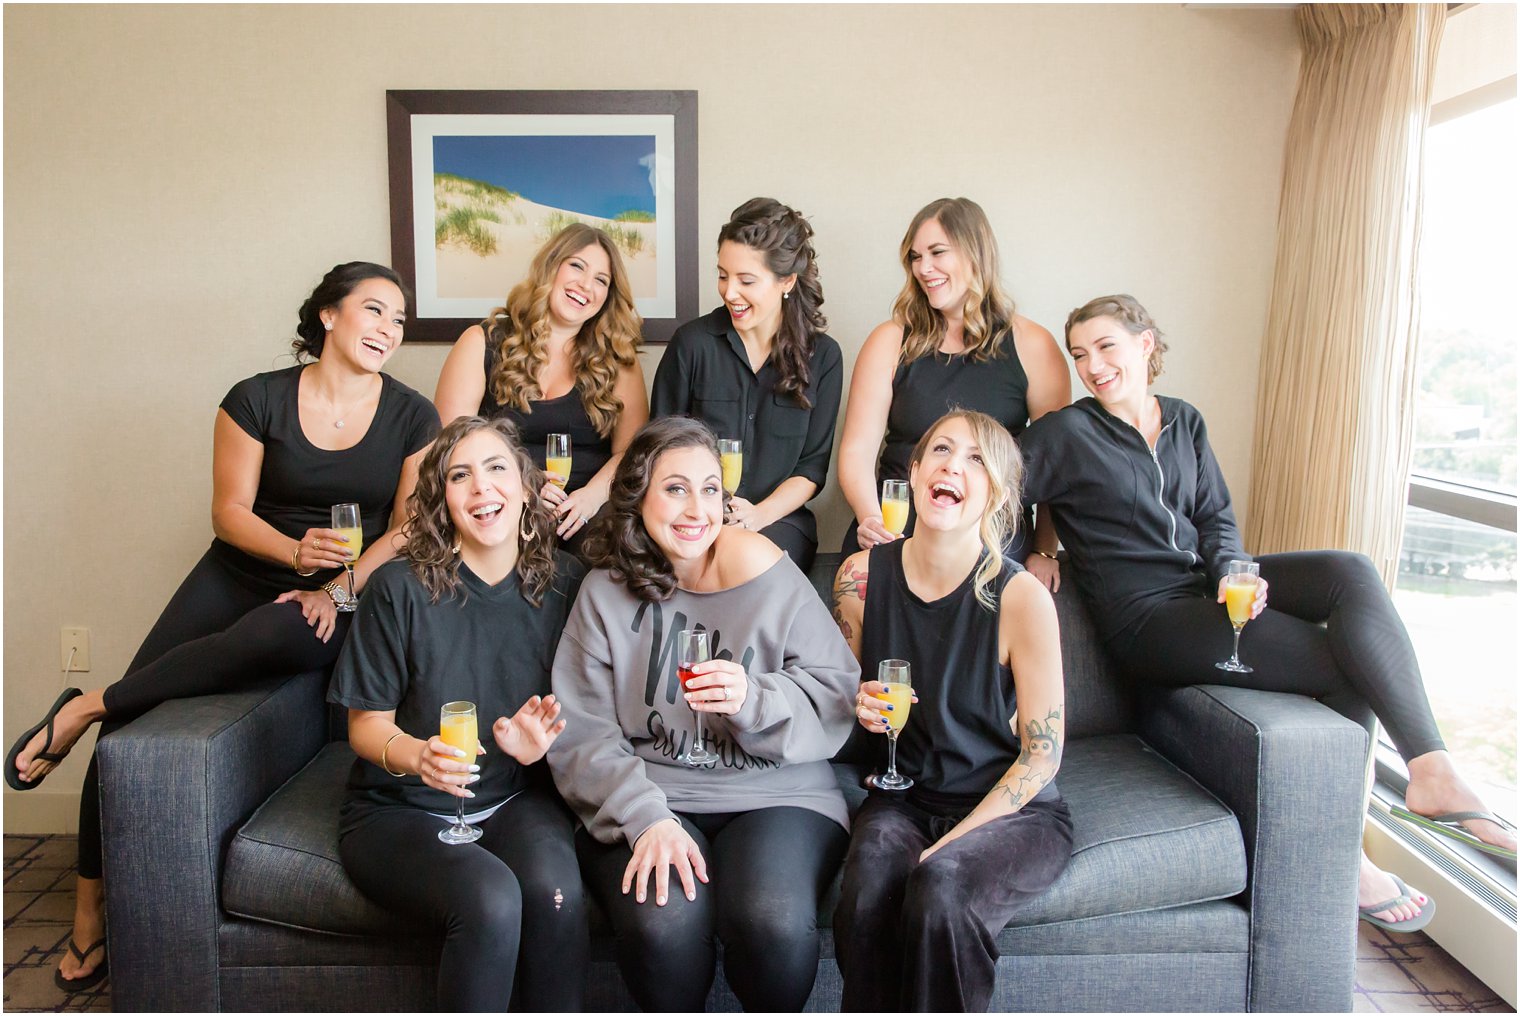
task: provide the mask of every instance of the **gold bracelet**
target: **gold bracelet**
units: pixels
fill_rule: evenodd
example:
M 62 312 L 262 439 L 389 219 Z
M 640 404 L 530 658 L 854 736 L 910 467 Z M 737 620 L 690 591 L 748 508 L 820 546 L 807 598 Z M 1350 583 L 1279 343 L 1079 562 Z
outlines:
M 1040 556 L 1053 561 L 1058 561 L 1058 558 L 1056 554 L 1046 552 L 1038 549 L 1034 549 L 1034 552 Z
M 302 572 L 299 567 L 299 558 L 302 545 L 302 541 L 298 541 L 293 550 L 291 558 L 291 566 L 298 576 L 308 577 L 315 574 L 318 569 Z
M 397 730 L 387 741 L 382 751 L 381 762 L 382 767 L 389 775 L 399 778 L 410 775 L 404 772 L 396 772 L 389 769 L 388 760 L 388 751 L 391 744 L 397 737 L 403 736 L 404 732 Z

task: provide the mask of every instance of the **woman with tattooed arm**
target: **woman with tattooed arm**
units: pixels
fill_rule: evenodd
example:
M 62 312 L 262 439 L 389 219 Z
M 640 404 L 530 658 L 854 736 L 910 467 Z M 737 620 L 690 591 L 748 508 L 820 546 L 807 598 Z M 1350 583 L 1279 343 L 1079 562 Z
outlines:
M 911 538 L 882 544 L 845 559 L 835 586 L 835 619 L 869 679 L 883 659 L 909 660 L 917 704 L 898 738 L 897 767 L 916 782 L 906 793 L 874 790 L 856 816 L 834 923 L 836 951 L 844 982 L 843 1011 L 986 1011 L 995 984 L 997 955 L 995 938 L 1014 913 L 1050 886 L 1070 862 L 1073 825 L 1054 783 L 1064 740 L 1064 693 L 1057 616 L 1044 584 L 1000 552 L 1020 513 L 1021 459 L 1008 431 L 984 413 L 956 410 L 941 418 L 918 443 L 911 460 L 910 483 L 919 522 Z M 863 728 L 879 734 L 887 728 L 881 684 L 867 679 L 856 697 L 856 716 Z

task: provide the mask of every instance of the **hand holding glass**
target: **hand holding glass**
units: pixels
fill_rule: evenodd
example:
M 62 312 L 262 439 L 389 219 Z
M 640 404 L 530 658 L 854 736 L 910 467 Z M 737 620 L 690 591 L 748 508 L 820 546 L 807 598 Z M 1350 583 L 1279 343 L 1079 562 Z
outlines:
M 914 786 L 914 780 L 898 773 L 895 763 L 895 754 L 897 739 L 907 720 L 913 699 L 910 664 L 906 661 L 888 659 L 879 663 L 877 680 L 884 685 L 884 691 L 876 696 L 886 701 L 892 708 L 882 715 L 888 724 L 887 735 L 889 739 L 889 762 L 886 774 L 867 776 L 865 783 L 876 789 L 891 791 L 902 791 Z
M 463 762 L 473 765 L 478 752 L 478 724 L 475 704 L 467 701 L 456 701 L 443 704 L 440 713 L 440 739 L 450 746 L 464 752 Z M 464 798 L 460 796 L 457 800 L 456 824 L 438 832 L 438 839 L 447 844 L 459 844 L 473 842 L 482 835 L 482 829 L 464 822 Z
M 909 488 L 906 480 L 885 480 L 882 484 L 881 506 L 882 510 L 883 526 L 895 536 L 901 536 L 906 528 L 909 512 Z
M 570 435 L 565 433 L 552 433 L 547 436 L 545 468 L 549 475 L 550 481 L 562 489 L 566 487 L 570 476 L 572 464 L 572 448 Z
M 678 675 L 683 693 L 694 676 L 693 669 L 696 664 L 706 662 L 711 658 L 707 631 L 698 630 L 681 630 L 677 636 L 677 659 Z M 679 760 L 692 767 L 707 765 L 717 761 L 718 756 L 704 747 L 703 740 L 703 725 L 701 712 L 693 710 L 695 718 L 695 730 L 692 746 Z
M 1234 643 L 1231 659 L 1215 663 L 1216 668 L 1235 673 L 1250 673 L 1254 669 L 1239 660 L 1239 648 L 1241 631 L 1250 618 L 1257 591 L 1259 572 L 1259 564 L 1248 561 L 1230 561 L 1225 582 L 1225 598 L 1228 615 L 1234 630 Z
M 735 494 L 742 478 L 743 458 L 742 441 L 733 439 L 720 439 L 718 443 L 720 454 L 722 485 L 725 491 L 731 496 Z
M 353 503 L 344 503 L 331 506 L 331 527 L 344 535 L 347 539 L 346 550 L 349 558 L 343 563 L 347 574 L 350 597 L 348 602 L 335 608 L 341 612 L 351 612 L 356 610 L 353 565 L 362 551 L 363 535 L 359 504 Z

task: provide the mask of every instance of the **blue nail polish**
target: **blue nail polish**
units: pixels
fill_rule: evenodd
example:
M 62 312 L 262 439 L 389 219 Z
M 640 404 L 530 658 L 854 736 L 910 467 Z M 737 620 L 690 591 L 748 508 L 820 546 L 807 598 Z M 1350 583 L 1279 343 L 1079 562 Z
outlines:
M 887 711 L 893 711 L 895 706 L 888 704 L 883 707 Z

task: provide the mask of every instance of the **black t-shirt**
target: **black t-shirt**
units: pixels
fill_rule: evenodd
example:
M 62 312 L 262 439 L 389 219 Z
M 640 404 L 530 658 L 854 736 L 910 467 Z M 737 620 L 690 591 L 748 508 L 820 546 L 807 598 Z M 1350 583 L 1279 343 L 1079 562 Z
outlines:
M 574 491 L 583 487 L 605 465 L 612 455 L 611 437 L 599 434 L 586 411 L 579 383 L 561 397 L 531 401 L 527 411 L 501 405 L 491 393 L 491 380 L 497 356 L 499 337 L 493 340 L 488 321 L 481 325 L 486 334 L 484 361 L 485 389 L 478 414 L 488 419 L 507 418 L 518 427 L 521 441 L 539 468 L 544 468 L 546 459 L 546 440 L 550 433 L 565 433 L 571 436 L 572 465 L 567 490 Z
M 718 437 L 743 441 L 743 471 L 737 494 L 756 504 L 769 496 L 784 480 L 797 475 L 811 480 L 822 490 L 827 477 L 842 389 L 842 358 L 838 343 L 826 334 L 818 333 L 809 363 L 809 383 L 806 392 L 811 408 L 804 408 L 794 397 L 777 392 L 780 374 L 771 357 L 756 372 L 751 368 L 743 342 L 733 328 L 727 307 L 721 307 L 681 326 L 671 338 L 657 370 L 651 396 L 651 417 L 690 415 L 707 423 Z M 816 542 L 816 522 L 805 506 L 784 518 Z
M 304 364 L 256 375 L 233 386 L 219 407 L 264 449 L 253 513 L 283 535 L 300 540 L 309 528 L 331 526 L 331 505 L 352 502 L 360 504 L 365 547 L 381 537 L 388 525 L 404 460 L 428 445 L 440 429 L 433 403 L 413 389 L 383 373 L 380 398 L 371 424 L 357 445 L 343 450 L 324 450 L 310 443 L 301 427 L 298 408 L 299 380 Z M 222 561 L 250 582 L 277 594 L 293 588 L 316 588 L 342 570 L 328 570 L 302 579 L 287 565 L 279 565 L 248 554 L 219 539 L 212 546 Z
M 906 541 L 898 540 L 871 548 L 861 639 L 862 680 L 876 680 L 878 665 L 885 659 L 903 659 L 911 664 L 911 681 L 918 698 L 898 739 L 897 765 L 917 782 L 908 792 L 920 806 L 935 813 L 959 816 L 974 808 L 1019 756 L 1022 744 L 1009 724 L 1017 708 L 1013 673 L 998 657 L 1000 614 L 983 606 L 975 596 L 975 567 L 957 589 L 939 600 L 925 602 L 910 590 L 903 572 L 902 555 Z M 1025 569 L 1007 556 L 995 581 L 998 603 L 1008 582 Z M 1055 800 L 1059 796 L 1052 782 L 1038 793 L 1036 800 Z M 876 745 L 884 753 L 885 737 Z
M 406 733 L 426 740 L 438 732 L 442 704 L 463 699 L 476 703 L 479 737 L 487 753 L 478 757 L 481 779 L 471 787 L 476 796 L 466 800 L 466 812 L 482 811 L 502 802 L 535 779 L 549 778 L 543 764 L 525 768 L 499 750 L 490 733 L 496 719 L 514 714 L 531 695 L 549 695 L 551 664 L 584 568 L 569 554 L 558 554 L 555 577 L 536 608 L 525 599 L 515 572 L 493 588 L 460 563 L 461 587 L 434 604 L 406 558 L 389 561 L 372 575 L 334 673 L 327 701 L 349 709 L 395 712 L 395 722 Z M 371 762 L 355 759 L 339 826 L 346 832 L 376 807 L 409 806 L 440 814 L 454 812 L 456 798 L 424 785 L 419 776 L 393 777 Z

